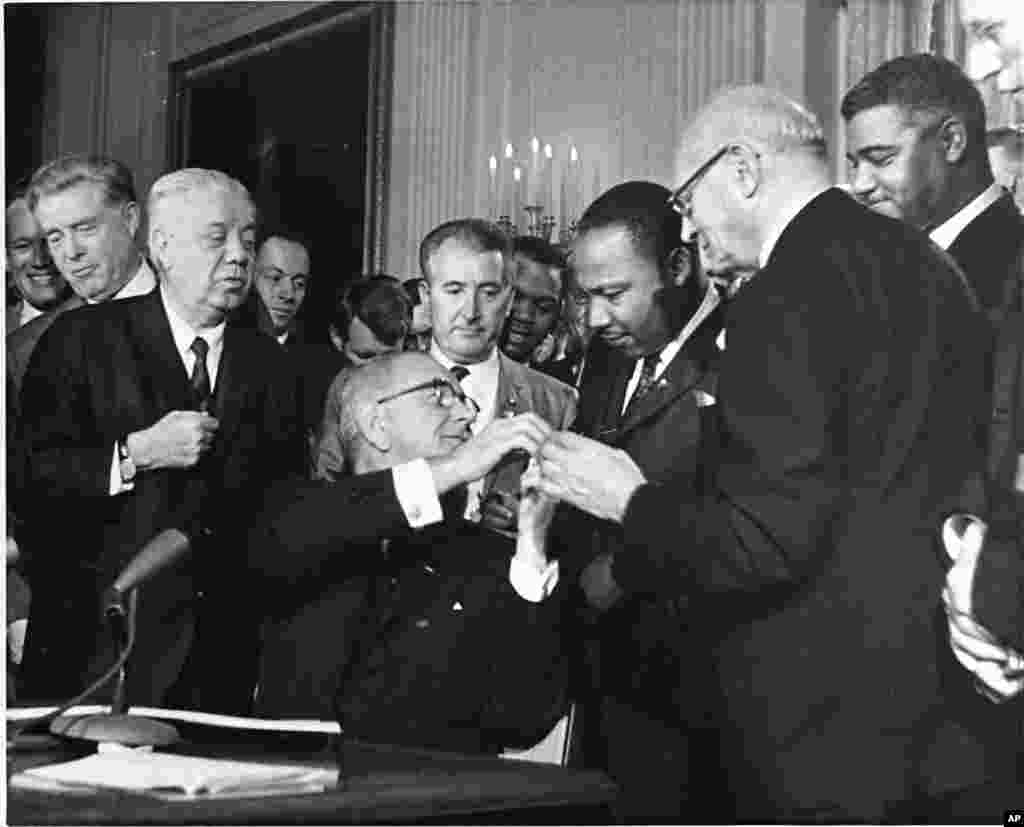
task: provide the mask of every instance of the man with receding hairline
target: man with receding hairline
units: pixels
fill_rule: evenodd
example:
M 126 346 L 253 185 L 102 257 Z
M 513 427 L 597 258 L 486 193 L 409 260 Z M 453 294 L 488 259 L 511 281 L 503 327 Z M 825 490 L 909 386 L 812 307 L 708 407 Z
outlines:
M 653 483 L 625 453 L 575 435 L 555 434 L 542 448 L 542 489 L 620 527 L 624 544 L 611 567 L 615 580 L 664 594 L 706 598 L 702 619 L 716 636 L 715 671 L 724 698 L 722 752 L 739 821 L 906 821 L 936 797 L 1014 772 L 1014 760 L 995 724 L 1012 725 L 1012 714 L 993 705 L 988 727 L 975 728 L 962 719 L 966 674 L 952 658 L 940 597 L 945 571 L 936 532 L 983 455 L 975 436 L 986 409 L 982 375 L 984 322 L 960 273 L 917 230 L 868 210 L 832 184 L 824 140 L 817 119 L 782 94 L 758 85 L 721 90 L 694 117 L 681 136 L 673 204 L 683 217 L 683 235 L 697 242 L 705 271 L 731 285 L 717 393 L 720 429 L 711 484 L 703 492 L 686 476 Z
M 255 681 L 257 629 L 249 608 L 233 599 L 243 572 L 241 533 L 263 488 L 273 479 L 302 471 L 301 436 L 295 414 L 295 391 L 279 347 L 264 335 L 226 323 L 251 288 L 256 213 L 245 187 L 222 172 L 185 168 L 159 178 L 148 195 L 149 250 L 160 275 L 160 288 L 145 295 L 66 313 L 43 335 L 25 378 L 20 438 L 29 457 L 25 503 L 44 512 L 57 504 L 65 518 L 58 526 L 35 520 L 42 534 L 33 562 L 34 601 L 25 658 L 26 693 L 53 697 L 81 690 L 93 669 L 105 668 L 109 633 L 99 626 L 98 597 L 129 559 L 160 530 L 176 529 L 192 547 L 190 560 L 146 583 L 139 604 L 137 643 L 127 667 L 127 699 L 131 704 L 176 705 L 239 713 L 247 711 Z
M 526 492 L 519 503 L 519 534 L 514 542 L 461 519 L 462 507 L 447 496 L 482 475 L 511 450 L 534 454 L 551 429 L 534 412 L 495 420 L 474 436 L 469 429 L 478 411 L 451 374 L 423 352 L 383 355 L 365 365 L 346 369 L 335 384 L 341 402 L 334 427 L 350 474 L 335 482 L 291 484 L 272 496 L 274 505 L 249 542 L 250 567 L 266 587 L 267 624 L 257 702 L 260 713 L 280 717 L 330 717 L 339 714 L 346 737 L 453 750 L 496 752 L 507 746 L 525 746 L 537 741 L 561 714 L 566 671 L 558 619 L 564 589 L 558 589 L 558 563 L 547 559 L 545 541 L 554 503 L 534 492 Z

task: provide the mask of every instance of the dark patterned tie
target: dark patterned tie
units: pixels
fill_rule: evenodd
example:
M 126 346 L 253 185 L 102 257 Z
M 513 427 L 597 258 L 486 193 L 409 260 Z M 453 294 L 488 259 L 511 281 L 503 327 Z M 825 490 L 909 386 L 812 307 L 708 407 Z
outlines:
M 450 370 L 450 372 L 460 384 L 465 378 L 469 374 L 469 370 L 465 367 L 461 365 L 454 365 Z
M 196 410 L 207 410 L 211 394 L 211 388 L 206 359 L 210 347 L 203 337 L 196 337 L 189 349 L 195 354 L 196 359 L 190 379 L 194 406 Z
M 628 411 L 641 399 L 650 391 L 654 384 L 656 368 L 660 359 L 661 352 L 660 350 L 644 357 L 641 370 L 639 381 L 629 402 L 626 409 Z

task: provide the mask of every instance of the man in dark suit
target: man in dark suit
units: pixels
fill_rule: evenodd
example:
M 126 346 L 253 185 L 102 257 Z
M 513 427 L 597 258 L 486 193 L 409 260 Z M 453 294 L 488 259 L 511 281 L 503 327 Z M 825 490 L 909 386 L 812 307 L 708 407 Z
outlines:
M 542 449 L 542 488 L 601 518 L 621 523 L 626 548 L 615 557 L 612 574 L 625 587 L 707 596 L 715 603 L 705 620 L 721 634 L 714 653 L 717 677 L 724 695 L 724 758 L 739 820 L 905 820 L 921 801 L 1014 770 L 1012 755 L 996 727 L 974 727 L 942 674 L 951 657 L 939 598 L 945 573 L 936 531 L 965 480 L 983 459 L 975 435 L 986 408 L 982 374 L 984 321 L 960 275 L 920 233 L 900 222 L 876 215 L 831 185 L 823 134 L 814 116 L 776 91 L 754 86 L 722 90 L 696 115 L 681 137 L 674 203 L 684 217 L 683 233 L 698 242 L 705 271 L 723 278 L 746 278 L 729 303 L 718 387 L 720 434 L 713 485 L 703 493 L 687 478 L 652 484 L 627 454 L 575 435 L 555 435 Z
M 34 348 L 42 335 L 61 313 L 89 304 L 144 295 L 156 287 L 156 277 L 134 239 L 142 218 L 130 169 L 115 159 L 85 155 L 71 155 L 50 162 L 35 172 L 29 184 L 26 202 L 39 224 L 53 261 L 74 292 L 61 304 L 27 323 L 7 337 L 7 366 L 18 390 Z
M 256 622 L 251 609 L 236 599 L 244 583 L 244 530 L 260 492 L 271 480 L 301 470 L 301 443 L 294 410 L 295 391 L 279 348 L 267 336 L 225 324 L 226 315 L 243 301 L 250 287 L 255 212 L 244 186 L 220 172 L 187 168 L 160 178 L 149 195 L 149 248 L 161 275 L 161 287 L 144 296 L 63 313 L 41 339 L 24 380 L 21 439 L 29 460 L 24 500 L 37 536 L 30 571 L 33 599 L 24 668 L 32 693 L 50 697 L 72 693 L 84 685 L 91 655 L 102 661 L 106 636 L 99 625 L 97 597 L 141 546 L 163 529 L 179 530 L 192 545 L 191 561 L 156 578 L 142 589 L 136 649 L 128 665 L 127 694 L 130 703 L 177 704 L 231 712 L 246 711 L 255 681 Z
M 930 234 L 933 241 L 948 252 L 962 268 L 984 309 L 999 309 L 1005 301 L 1007 281 L 1015 279 L 1018 254 L 1024 241 L 1024 220 L 1010 193 L 994 181 L 988 150 L 985 107 L 980 92 L 956 63 L 932 54 L 917 54 L 888 60 L 863 77 L 845 95 L 841 106 L 847 132 L 847 149 L 853 193 L 873 210 L 908 222 Z
M 420 245 L 419 260 L 424 277 L 423 298 L 432 319 L 431 355 L 446 368 L 452 369 L 481 412 L 473 424 L 474 432 L 484 429 L 492 420 L 529 411 L 535 412 L 556 429 L 569 427 L 575 417 L 576 397 L 574 389 L 504 355 L 497 346 L 509 310 L 513 292 L 509 274 L 511 247 L 509 240 L 492 224 L 480 219 L 461 219 L 443 223 L 428 233 Z M 526 466 L 522 458 L 514 455 L 507 458 L 484 479 L 469 486 L 467 517 L 503 531 L 514 528 L 519 477 Z
M 680 246 L 680 218 L 668 204 L 669 190 L 649 182 L 629 182 L 612 188 L 588 207 L 580 220 L 572 252 L 576 289 L 587 301 L 586 322 L 595 342 L 580 387 L 580 410 L 573 430 L 625 451 L 650 479 L 664 480 L 677 473 L 699 474 L 701 442 L 712 443 L 715 376 L 718 293 L 694 268 L 688 249 Z M 709 644 L 693 632 L 682 602 L 641 592 L 624 594 L 612 575 L 612 561 L 621 543 L 617 526 L 580 517 L 566 522 L 559 534 L 589 558 L 580 580 L 589 604 L 602 613 L 598 622 L 601 707 L 600 724 L 605 767 L 620 786 L 618 813 L 629 821 L 684 820 L 695 812 L 701 794 L 711 794 L 711 774 L 699 770 L 716 768 L 716 732 L 706 733 L 713 690 L 697 680 L 710 674 Z
M 461 503 L 441 505 L 440 496 L 482 476 L 511 449 L 534 453 L 551 429 L 533 413 L 495 421 L 471 439 L 469 427 L 477 412 L 453 377 L 425 353 L 387 355 L 341 375 L 339 391 L 343 399 L 338 426 L 351 475 L 336 482 L 287 486 L 250 544 L 250 565 L 263 581 L 271 617 L 266 632 L 257 707 L 262 714 L 282 716 L 340 717 L 346 736 L 446 749 L 495 752 L 508 745 L 523 746 L 539 739 L 563 712 L 565 677 L 559 621 L 562 589 L 554 593 L 559 564 L 548 562 L 543 544 L 554 503 L 538 495 L 525 494 L 520 504 L 520 534 L 515 542 L 461 520 Z
M 994 182 L 986 137 L 986 113 L 981 93 L 956 63 L 934 55 L 918 54 L 887 61 L 866 75 L 845 95 L 841 110 L 846 121 L 852 191 L 875 211 L 905 220 L 923 230 L 959 264 L 996 330 L 985 374 L 999 397 L 991 405 L 1007 422 L 992 422 L 989 437 L 989 483 L 971 488 L 963 509 L 978 516 L 988 510 L 982 495 L 990 491 L 996 503 L 1012 502 L 1024 487 L 1024 306 L 1024 219 L 1010 193 Z M 993 562 L 1001 572 L 1002 594 L 1014 583 L 1024 583 L 1024 534 L 1018 535 L 1016 560 L 1007 554 L 1008 533 L 1013 521 L 1000 520 L 1000 530 L 992 532 L 985 545 L 993 550 L 968 559 L 980 561 L 987 570 Z M 960 645 L 960 661 L 984 683 L 987 659 L 976 660 Z M 959 532 L 951 524 L 945 532 L 953 545 Z M 963 645 L 962 630 L 953 625 L 952 634 Z M 1001 624 L 1020 616 L 1011 611 Z

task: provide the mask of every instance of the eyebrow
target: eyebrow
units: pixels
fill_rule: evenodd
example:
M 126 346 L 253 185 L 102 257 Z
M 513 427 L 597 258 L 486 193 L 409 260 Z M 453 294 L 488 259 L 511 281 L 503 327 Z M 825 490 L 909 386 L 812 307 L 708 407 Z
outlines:
M 854 152 L 847 152 L 845 156 L 849 159 L 853 159 L 857 157 L 861 157 L 875 153 L 893 151 L 899 151 L 899 144 L 893 144 L 875 143 L 860 148 Z

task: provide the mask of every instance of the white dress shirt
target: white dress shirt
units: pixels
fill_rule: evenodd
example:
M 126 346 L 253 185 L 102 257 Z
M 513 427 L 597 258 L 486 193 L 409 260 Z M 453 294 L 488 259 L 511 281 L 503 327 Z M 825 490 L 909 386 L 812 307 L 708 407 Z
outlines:
M 944 250 L 948 250 L 963 230 L 986 209 L 998 200 L 1003 195 L 1003 188 L 997 183 L 993 183 L 947 220 L 932 230 L 929 235 L 936 244 Z
M 163 285 L 160 286 L 161 295 L 175 345 L 187 375 L 191 376 L 197 358 L 190 348 L 196 337 L 203 338 L 209 346 L 206 361 L 210 384 L 211 392 L 215 391 L 217 377 L 223 349 L 224 334 L 226 326 L 224 322 L 212 328 L 197 331 L 177 313 L 168 299 Z M 110 479 L 110 494 L 114 495 L 133 490 L 133 482 L 126 482 L 121 479 L 118 454 L 118 445 L 115 441 Z M 115 298 L 124 298 L 121 292 Z
M 418 459 L 393 468 L 392 472 L 396 495 L 405 516 L 411 527 L 415 529 L 439 522 L 444 518 L 432 474 L 425 459 Z M 516 539 L 516 552 L 509 560 L 509 581 L 519 596 L 530 602 L 540 602 L 550 595 L 557 584 L 559 575 L 559 563 L 552 560 L 540 571 L 530 561 L 538 558 L 543 550 L 534 548 L 530 539 L 521 533 Z
M 721 302 L 719 292 L 710 284 L 702 301 L 697 310 L 684 326 L 678 335 L 662 349 L 654 373 L 655 382 L 659 379 L 688 340 L 701 324 Z M 627 386 L 620 415 L 624 413 L 639 383 L 644 359 L 639 357 L 636 362 L 635 368 Z M 703 400 L 705 404 L 711 404 L 715 400 Z
M 27 301 L 23 299 L 21 309 L 19 315 L 19 327 L 24 325 L 33 319 L 43 314 L 44 311 L 40 310 Z
M 471 426 L 472 434 L 478 434 L 494 419 L 497 408 L 497 399 L 500 376 L 500 360 L 497 347 L 494 347 L 489 357 L 484 361 L 469 365 L 461 364 L 469 372 L 460 382 L 463 392 L 476 403 L 479 408 L 478 416 Z M 467 504 L 465 518 L 475 522 L 480 521 L 480 510 L 484 484 L 484 480 L 476 480 L 467 486 Z M 446 369 L 450 370 L 457 364 L 442 352 L 435 341 L 432 341 L 430 355 Z
M 157 278 L 144 257 L 135 275 L 109 300 L 120 300 L 148 294 L 157 286 Z M 103 303 L 91 299 L 87 299 L 87 304 L 94 304 Z

